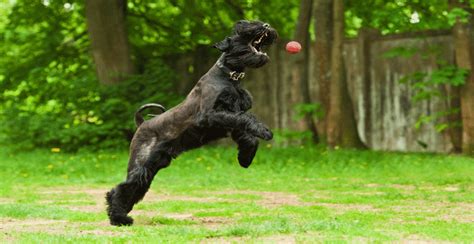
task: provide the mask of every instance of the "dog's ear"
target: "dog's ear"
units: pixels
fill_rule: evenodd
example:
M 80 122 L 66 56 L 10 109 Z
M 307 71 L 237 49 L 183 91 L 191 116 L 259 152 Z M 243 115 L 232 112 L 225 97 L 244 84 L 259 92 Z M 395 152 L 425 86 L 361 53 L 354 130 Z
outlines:
M 224 40 L 213 45 L 213 47 L 214 47 L 221 51 L 221 52 L 225 52 L 229 50 L 231 46 L 231 39 L 230 37 L 226 37 Z

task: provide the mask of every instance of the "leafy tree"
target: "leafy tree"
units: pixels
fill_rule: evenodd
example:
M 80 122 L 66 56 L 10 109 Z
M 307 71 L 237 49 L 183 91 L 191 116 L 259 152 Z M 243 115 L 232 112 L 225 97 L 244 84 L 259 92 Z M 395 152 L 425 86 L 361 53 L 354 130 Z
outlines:
M 177 92 L 173 90 L 176 79 L 175 71 L 170 68 L 175 54 L 186 54 L 203 45 L 208 46 L 220 40 L 228 31 L 236 19 L 249 18 L 272 22 L 283 36 L 290 36 L 293 31 L 292 19 L 296 18 L 297 4 L 293 2 L 279 1 L 268 3 L 264 1 L 209 1 L 169 0 L 158 1 L 146 0 L 134 0 L 122 1 L 127 7 L 125 18 L 128 39 L 130 43 L 130 54 L 136 73 L 130 76 L 117 85 L 104 87 L 99 84 L 91 53 L 94 49 L 88 36 L 85 2 L 77 0 L 50 0 L 32 1 L 22 0 L 12 1 L 2 0 L 0 11 L 0 55 L 0 119 L 3 125 L 0 131 L 7 136 L 7 140 L 24 147 L 42 146 L 53 147 L 61 147 L 68 150 L 76 150 L 86 145 L 98 148 L 128 145 L 128 139 L 134 131 L 131 116 L 135 109 L 144 102 L 159 102 L 169 107 L 178 101 Z M 273 11 L 278 11 L 281 15 L 275 15 Z M 214 51 L 210 47 L 208 53 Z
M 44 1 L 18 1 L 8 10 L 9 14 L 2 24 L 4 27 L 0 30 L 2 41 L 2 54 L 0 72 L 2 78 L 0 82 L 1 98 L 1 110 L 2 132 L 7 135 L 6 139 L 24 147 L 40 146 L 59 147 L 69 150 L 76 150 L 84 146 L 105 147 L 125 145 L 133 130 L 131 114 L 143 102 L 157 100 L 164 103 L 174 103 L 176 96 L 169 94 L 174 73 L 158 59 L 149 60 L 143 67 L 142 73 L 129 79 L 119 86 L 113 88 L 103 87 L 98 83 L 89 50 L 90 44 L 86 30 L 83 1 Z M 150 85 L 155 89 L 144 89 Z

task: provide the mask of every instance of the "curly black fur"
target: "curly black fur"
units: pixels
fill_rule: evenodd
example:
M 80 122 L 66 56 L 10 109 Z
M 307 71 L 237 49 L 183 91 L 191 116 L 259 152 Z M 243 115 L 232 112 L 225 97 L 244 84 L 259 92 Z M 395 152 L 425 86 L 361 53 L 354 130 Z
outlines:
M 238 144 L 238 160 L 240 165 L 245 168 L 249 167 L 256 153 L 258 146 L 258 138 L 266 140 L 272 139 L 273 135 L 269 128 L 257 120 L 254 116 L 246 112 L 252 107 L 252 99 L 250 93 L 241 87 L 238 78 L 243 76 L 231 76 L 235 72 L 243 72 L 247 67 L 256 68 L 260 67 L 269 61 L 269 57 L 261 51 L 263 47 L 272 44 L 277 37 L 277 32 L 267 24 L 259 21 L 247 21 L 243 20 L 236 23 L 233 35 L 214 45 L 223 52 L 217 63 L 201 78 L 182 103 L 171 109 L 147 121 L 140 116 L 140 111 L 149 107 L 158 107 L 164 111 L 163 106 L 156 104 L 148 104 L 143 106 L 136 112 L 135 119 L 138 127 L 131 142 L 127 178 L 106 194 L 107 210 L 111 225 L 133 225 L 133 219 L 127 215 L 136 203 L 142 199 L 148 190 L 155 175 L 159 170 L 168 166 L 172 159 L 184 151 L 199 147 L 211 141 L 229 136 Z

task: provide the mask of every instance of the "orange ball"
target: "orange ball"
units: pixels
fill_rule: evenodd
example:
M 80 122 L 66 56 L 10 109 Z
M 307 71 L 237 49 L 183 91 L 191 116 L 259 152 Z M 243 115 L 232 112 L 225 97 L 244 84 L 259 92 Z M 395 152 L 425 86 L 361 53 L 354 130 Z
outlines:
M 287 43 L 286 47 L 286 51 L 291 54 L 295 54 L 301 51 L 301 47 L 302 48 L 300 43 L 296 41 L 291 41 Z

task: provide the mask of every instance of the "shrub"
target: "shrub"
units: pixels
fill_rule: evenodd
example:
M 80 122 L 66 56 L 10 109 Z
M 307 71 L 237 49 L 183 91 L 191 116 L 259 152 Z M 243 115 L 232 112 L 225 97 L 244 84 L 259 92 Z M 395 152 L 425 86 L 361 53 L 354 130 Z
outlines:
M 85 147 L 97 149 L 115 147 L 126 147 L 134 129 L 133 114 L 140 105 L 147 102 L 157 102 L 167 105 L 174 104 L 178 97 L 170 92 L 174 74 L 172 70 L 168 68 L 159 59 L 149 63 L 142 75 L 133 76 L 118 85 L 110 86 L 100 85 L 96 79 L 91 65 L 84 65 L 84 70 L 73 65 L 60 64 L 53 61 L 46 69 L 35 71 L 29 78 L 5 91 L 3 98 L 4 102 L 0 120 L 3 125 L 0 130 L 5 136 L 6 142 L 13 143 L 20 148 L 43 147 L 58 147 L 69 151 L 73 151 Z

